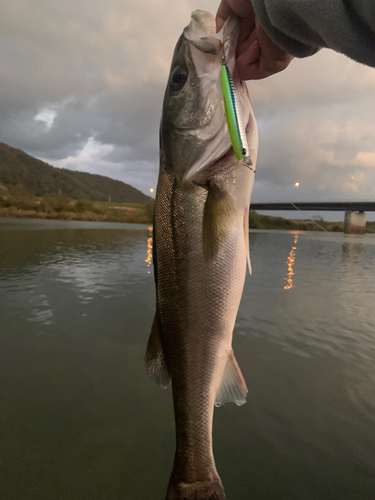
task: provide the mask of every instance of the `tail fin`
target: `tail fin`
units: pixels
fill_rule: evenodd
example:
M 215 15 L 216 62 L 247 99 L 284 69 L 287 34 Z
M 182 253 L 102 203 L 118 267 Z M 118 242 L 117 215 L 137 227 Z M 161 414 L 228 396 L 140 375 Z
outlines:
M 165 500 L 225 500 L 225 493 L 220 478 L 218 478 L 212 481 L 202 481 L 190 484 L 182 482 L 178 484 L 174 484 L 170 482 Z

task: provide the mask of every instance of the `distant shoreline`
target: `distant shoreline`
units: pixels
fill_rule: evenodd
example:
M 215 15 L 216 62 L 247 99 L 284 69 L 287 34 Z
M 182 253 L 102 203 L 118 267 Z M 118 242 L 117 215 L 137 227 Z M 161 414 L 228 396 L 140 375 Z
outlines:
M 21 186 L 14 186 L 1 193 L 0 191 L 0 217 L 24 218 L 58 220 L 92 221 L 101 222 L 140 223 L 144 223 L 148 224 L 152 222 L 154 201 L 152 199 L 147 203 L 131 203 L 74 199 L 64 196 L 53 194 L 47 194 L 41 197 L 38 197 L 27 191 Z
M 49 213 L 31 210 L 22 210 L 12 207 L 8 208 L 0 208 L 0 218 L 16 218 L 48 220 L 80 221 L 87 222 L 129 223 L 140 224 L 153 224 L 152 217 L 149 216 L 144 209 L 130 209 L 129 212 L 121 210 L 121 213 L 116 213 L 115 216 L 107 214 L 99 214 L 89 211 L 85 211 L 81 213 L 63 212 L 53 214 Z M 258 216 L 262 218 L 261 223 L 251 224 L 251 219 L 249 229 L 264 230 L 299 231 L 323 231 L 313 221 L 305 220 L 298 221 L 279 218 L 274 218 L 267 216 Z M 329 232 L 343 232 L 343 223 L 319 221 L 319 225 Z M 366 227 L 366 233 L 375 233 L 375 227 Z M 275 222 L 271 219 L 280 219 L 286 223 Z M 370 224 L 375 226 L 375 222 Z
M 293 230 L 306 231 L 322 231 L 324 230 L 330 232 L 343 232 L 344 228 L 344 222 L 329 222 L 322 219 L 317 221 L 309 220 L 291 220 L 280 217 L 276 217 L 258 214 L 256 211 L 250 211 L 249 218 L 249 225 L 250 229 L 282 230 L 293 231 Z M 375 222 L 367 222 L 366 227 L 366 233 L 375 233 Z
M 97 222 L 112 222 L 124 223 L 147 224 L 152 223 L 152 218 L 147 215 L 144 210 L 140 209 L 131 210 L 130 212 L 113 215 L 105 214 L 99 214 L 89 211 L 85 211 L 80 213 L 68 212 L 50 213 L 32 210 L 24 210 L 12 207 L 8 208 L 0 208 L 0 218 L 22 218 L 29 219 L 52 220 L 78 221 Z
M 153 224 L 153 201 L 146 204 L 125 203 L 82 200 L 73 200 L 65 197 L 53 195 L 46 195 L 40 198 L 22 193 L 0 199 L 0 218 L 19 218 L 74 221 L 146 224 Z M 276 217 L 261 215 L 254 211 L 250 211 L 249 218 L 249 229 L 297 231 L 320 231 L 324 230 L 330 232 L 343 232 L 343 222 L 328 222 L 321 220 L 316 222 L 309 220 L 292 220 Z M 367 222 L 366 227 L 366 233 L 375 233 L 375 222 Z

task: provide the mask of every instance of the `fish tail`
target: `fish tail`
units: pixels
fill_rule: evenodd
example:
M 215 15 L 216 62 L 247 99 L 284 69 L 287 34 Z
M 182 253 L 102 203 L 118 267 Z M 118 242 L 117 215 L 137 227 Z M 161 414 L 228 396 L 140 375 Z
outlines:
M 220 478 L 218 477 L 211 481 L 197 481 L 197 482 L 188 484 L 183 482 L 177 483 L 173 483 L 171 478 L 165 500 L 225 500 L 225 493 Z

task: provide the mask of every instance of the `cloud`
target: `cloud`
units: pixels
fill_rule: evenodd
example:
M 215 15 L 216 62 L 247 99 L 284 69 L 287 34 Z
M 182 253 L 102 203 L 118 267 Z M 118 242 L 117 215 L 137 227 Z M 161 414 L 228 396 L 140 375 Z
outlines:
M 361 165 L 361 166 L 375 169 L 375 153 L 373 150 L 372 152 L 368 151 L 362 151 L 357 153 L 355 159 L 357 164 Z
M 249 86 L 260 130 L 260 148 L 257 175 L 261 185 L 255 184 L 253 200 L 281 201 L 284 193 L 291 200 L 322 200 L 375 199 L 375 119 L 372 111 L 375 105 L 375 70 L 358 64 L 341 55 L 325 50 L 311 58 L 293 61 L 290 70 L 260 82 L 252 82 Z M 264 187 L 268 182 L 278 189 L 279 197 L 271 188 L 268 192 Z M 298 180 L 302 187 L 297 191 L 291 187 Z
M 53 163 L 56 167 L 82 171 L 101 175 L 105 175 L 115 179 L 119 179 L 133 186 L 141 186 L 142 192 L 148 192 L 150 188 L 156 188 L 158 163 L 145 160 L 132 160 L 130 159 L 126 161 L 126 168 L 124 171 L 124 158 L 129 158 L 129 147 L 125 148 L 117 148 L 113 145 L 99 143 L 91 136 L 81 150 L 74 156 L 69 156 L 60 160 L 55 160 Z M 44 161 L 49 162 L 49 158 L 40 158 Z
M 146 192 L 156 184 L 158 168 L 158 132 L 163 94 L 174 46 L 183 28 L 189 21 L 191 11 L 199 7 L 215 13 L 219 2 L 211 0 L 140 0 L 133 2 L 126 0 L 68 0 L 58 3 L 47 0 L 13 0 L 0 6 L 0 30 L 2 34 L 0 51 L 0 140 L 45 160 L 57 166 L 98 173 L 123 180 Z M 323 49 L 319 54 L 304 60 L 294 60 L 288 70 L 265 80 L 248 84 L 260 131 L 259 161 L 253 199 L 258 201 L 277 200 L 283 197 L 317 200 L 324 199 L 375 198 L 375 99 L 375 70 L 356 63 L 341 55 Z M 297 180 L 301 183 L 297 192 L 293 186 Z

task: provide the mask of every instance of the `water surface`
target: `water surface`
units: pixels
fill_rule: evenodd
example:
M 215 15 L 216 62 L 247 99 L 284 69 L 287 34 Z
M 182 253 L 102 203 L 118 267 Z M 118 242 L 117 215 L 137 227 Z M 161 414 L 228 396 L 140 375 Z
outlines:
M 143 357 L 154 312 L 154 288 L 150 257 L 150 230 L 145 226 L 120 224 L 0 219 L 0 499 L 47 499 L 163 500 L 172 464 L 174 448 L 174 429 L 171 393 L 157 388 L 144 372 Z M 250 499 L 263 500 L 375 499 L 375 236 L 345 237 L 341 234 L 301 233 L 254 231 L 250 235 L 253 275 L 248 277 L 234 333 L 234 350 L 249 387 L 248 403 L 240 408 L 230 404 L 215 410 L 214 441 L 217 466 L 225 486 L 228 500 Z

